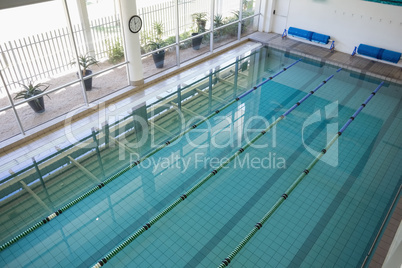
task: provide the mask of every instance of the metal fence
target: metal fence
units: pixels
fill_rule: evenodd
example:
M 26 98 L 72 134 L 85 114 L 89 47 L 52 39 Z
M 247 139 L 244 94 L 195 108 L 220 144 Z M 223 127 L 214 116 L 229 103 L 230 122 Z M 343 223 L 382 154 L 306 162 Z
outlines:
M 175 36 L 177 27 L 176 20 L 176 12 L 175 1 L 170 1 L 139 9 L 138 12 L 143 21 L 143 29 L 140 33 L 141 46 L 146 44 L 147 40 L 151 40 L 157 38 L 156 33 L 153 29 L 154 22 L 162 22 L 164 27 L 164 33 L 162 37 L 166 38 L 170 36 Z M 178 2 L 179 33 L 182 33 L 191 29 L 193 25 L 191 14 L 198 12 L 209 12 L 211 8 L 210 7 L 211 1 L 199 0 L 183 0 Z
M 5 43 L 2 46 L 0 43 L 0 52 L 2 57 L 1 61 L 1 65 L 6 83 L 11 87 L 25 79 L 29 80 L 36 79 L 46 76 L 46 75 L 58 73 L 65 68 L 68 63 L 67 59 L 71 60 L 70 55 L 68 31 L 63 28 L 52 32 L 48 32 L 29 37 L 23 38 Z
M 71 64 L 74 58 L 74 53 L 71 45 L 68 28 L 63 28 L 39 34 L 0 44 L 0 67 L 3 71 L 4 78 L 7 85 L 10 89 L 19 87 L 19 83 L 26 81 L 35 81 L 59 74 L 74 68 Z M 104 58 L 108 56 L 108 52 L 117 42 L 122 40 L 119 17 L 117 16 L 110 16 L 91 21 L 91 34 L 93 38 L 94 52 L 96 59 Z M 73 25 L 73 33 L 79 54 L 83 54 L 87 53 L 87 48 L 85 40 L 84 30 L 81 24 Z

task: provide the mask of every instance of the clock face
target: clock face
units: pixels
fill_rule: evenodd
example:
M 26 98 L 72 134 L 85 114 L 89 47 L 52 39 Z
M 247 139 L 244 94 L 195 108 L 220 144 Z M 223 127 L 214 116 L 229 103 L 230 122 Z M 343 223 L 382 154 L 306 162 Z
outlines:
M 129 27 L 130 31 L 134 33 L 138 33 L 140 30 L 142 26 L 142 21 L 140 17 L 136 15 L 135 15 L 131 17 L 129 21 Z

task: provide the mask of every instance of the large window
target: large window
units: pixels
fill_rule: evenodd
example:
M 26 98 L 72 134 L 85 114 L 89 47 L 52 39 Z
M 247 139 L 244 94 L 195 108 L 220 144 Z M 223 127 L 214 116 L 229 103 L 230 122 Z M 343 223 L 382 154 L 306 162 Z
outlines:
M 121 29 L 119 8 L 113 0 L 93 1 L 85 1 L 67 0 L 67 7 L 70 18 L 75 48 L 72 62 L 73 66 L 76 71 L 73 75 L 80 79 L 83 78 L 85 90 L 85 94 L 89 102 L 96 100 L 124 87 L 128 85 L 126 69 L 124 65 L 125 57 L 124 58 L 123 34 Z
M 211 1 L 196 0 L 190 1 L 182 1 L 179 7 L 179 28 L 180 50 L 180 56 L 181 62 L 183 62 L 210 51 L 210 34 L 208 33 L 211 28 Z
M 143 68 L 145 77 L 148 77 L 162 71 L 177 65 L 177 59 L 174 45 L 176 42 L 176 6 L 174 1 L 161 0 L 149 2 L 149 1 L 137 1 L 137 13 L 142 18 L 143 26 L 140 33 L 140 38 Z
M 124 34 L 122 27 L 119 0 L 59 0 L 0 10 L 0 25 L 13 25 L 9 29 L 3 26 L 0 38 L 0 69 L 3 78 L 0 82 L 0 119 L 8 125 L 0 130 L 0 142 L 19 134 L 24 135 L 26 131 L 66 114 L 75 109 L 85 106 L 129 85 L 125 49 Z M 259 17 L 259 1 L 255 0 L 157 0 L 153 1 L 137 0 L 137 14 L 142 18 L 143 26 L 139 33 L 144 77 L 146 78 L 204 54 L 236 40 L 256 30 Z M 34 18 L 28 23 L 20 23 L 21 18 L 31 17 L 35 14 Z
M 58 1 L 52 1 L 26 6 L 1 10 L 1 25 L 13 25 L 9 29 L 5 28 L 0 45 L 1 59 L 0 67 L 4 81 L 1 85 L 2 102 L 7 100 L 7 90 L 10 97 L 12 107 L 1 116 L 1 122 L 14 118 L 19 119 L 8 128 L 1 133 L 1 141 L 19 133 L 40 125 L 52 119 L 67 113 L 72 109 L 85 105 L 85 101 L 77 78 L 74 74 L 73 67 L 70 63 L 73 59 L 73 48 L 70 41 L 69 30 L 64 14 L 62 2 Z M 21 19 L 31 17 L 33 13 L 35 18 L 28 23 L 21 23 Z M 15 111 L 15 115 L 10 114 Z

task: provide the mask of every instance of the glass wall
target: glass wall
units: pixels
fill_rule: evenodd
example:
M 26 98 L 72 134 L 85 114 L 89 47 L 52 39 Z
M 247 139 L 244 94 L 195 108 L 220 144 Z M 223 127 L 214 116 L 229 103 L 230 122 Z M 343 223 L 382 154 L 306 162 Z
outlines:
M 128 86 L 127 62 L 125 58 L 124 36 L 121 24 L 120 0 L 99 0 L 95 1 L 59 0 L 0 10 L 0 24 L 5 25 L 14 25 L 8 29 L 3 26 L 0 38 L 0 70 L 5 82 L 0 81 L 0 117 L 2 122 L 7 122 L 7 127 L 0 132 L 0 142 L 10 138 L 70 112 Z M 139 33 L 144 74 L 146 78 L 168 69 L 234 41 L 256 30 L 259 16 L 259 0 L 243 0 L 157 0 L 153 1 L 137 0 L 137 14 L 142 18 L 143 26 Z M 28 23 L 21 24 L 20 20 L 34 13 L 36 19 Z
M 256 17 L 252 17 L 247 19 L 243 19 L 243 20 L 241 24 L 241 37 L 244 37 L 252 33 L 257 31 L 258 27 L 259 18 L 257 15 Z
M 87 1 L 65 0 L 67 1 L 53 1 L 2 10 L 0 12 L 1 24 L 16 25 L 8 31 L 3 32 L 0 42 L 1 61 L 0 66 L 4 80 L 0 87 L 1 94 L 0 107 L 7 105 L 6 86 L 12 98 L 12 103 L 22 126 L 25 131 L 40 125 L 120 89 L 128 85 L 127 75 L 124 58 L 123 37 L 120 24 L 119 9 L 114 0 L 92 1 Z M 0 141 L 21 133 L 20 128 L 11 108 L 2 112 L 1 119 L 13 118 L 15 122 L 7 130 L 0 133 Z M 34 13 L 36 19 L 29 23 L 20 24 L 21 18 Z
M 1 25 L 14 25 L 8 29 L 5 26 L 0 42 L 1 62 L 0 66 L 4 82 L 1 86 L 2 101 L 6 96 L 6 86 L 11 97 L 13 106 L 23 128 L 26 131 L 64 114 L 68 113 L 71 109 L 85 105 L 85 101 L 77 78 L 71 64 L 74 49 L 71 45 L 68 27 L 65 17 L 62 1 L 52 1 L 22 7 L 0 10 Z M 1 133 L 0 139 L 3 140 L 11 137 L 16 134 L 20 133 L 20 128 L 11 108 L 1 115 L 1 122 L 9 119 L 15 122 L 5 131 Z M 21 23 L 21 18 L 26 18 L 30 16 L 35 13 L 35 18 L 28 23 Z
M 214 49 L 227 44 L 234 41 L 238 39 L 238 29 L 240 1 L 222 0 L 217 0 L 215 3 L 214 28 L 215 29 L 214 34 Z
M 241 24 L 241 36 L 243 37 L 257 31 L 260 17 L 259 16 L 259 6 L 257 6 L 261 3 L 254 0 L 243 0 L 242 9 L 242 18 L 243 20 Z
M 259 13 L 260 12 L 256 10 L 259 9 L 255 6 L 257 5 L 256 0 L 243 0 L 242 3 L 242 18 L 246 18 L 256 14 L 257 13 Z
M 14 112 L 11 108 L 4 110 L 5 107 L 1 107 L 2 111 L 0 112 L 0 116 L 2 124 L 2 128 L 0 130 L 0 140 L 4 140 L 8 138 L 16 135 L 20 133 L 21 133 L 20 129 L 18 125 L 18 122 L 15 116 Z M 3 101 L 6 101 L 5 100 L 3 93 L 1 99 L 2 104 L 3 106 Z
M 183 62 L 203 54 L 210 51 L 210 36 L 209 32 L 211 28 L 211 22 L 213 17 L 211 14 L 211 1 L 196 0 L 194 1 L 184 1 L 179 4 L 179 29 L 180 49 L 180 60 Z
M 143 69 L 144 71 L 144 77 L 148 77 L 175 66 L 177 65 L 177 60 L 175 47 L 171 45 L 176 43 L 176 8 L 175 1 L 164 0 L 156 1 L 143 1 L 139 0 L 137 3 L 137 14 L 141 17 L 143 24 L 140 34 L 140 39 Z
M 122 88 L 128 86 L 127 73 L 124 63 L 124 52 L 122 28 L 120 22 L 120 16 L 119 7 L 114 0 L 92 1 L 85 1 L 67 0 L 67 9 L 70 19 L 75 46 L 73 59 L 71 63 L 77 71 L 73 74 L 78 78 L 83 77 L 86 96 L 89 102 L 96 100 Z

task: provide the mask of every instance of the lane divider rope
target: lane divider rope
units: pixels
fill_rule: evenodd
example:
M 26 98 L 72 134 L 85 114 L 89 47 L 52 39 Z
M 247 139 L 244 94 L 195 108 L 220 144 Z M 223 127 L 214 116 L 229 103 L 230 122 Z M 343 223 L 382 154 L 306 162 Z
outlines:
M 279 122 L 286 117 L 286 115 L 290 113 L 286 112 L 279 117 L 271 124 L 264 130 L 255 137 L 243 147 L 241 148 L 217 168 L 210 173 L 177 199 L 171 204 L 161 212 L 153 218 L 142 227 L 117 246 L 93 266 L 93 268 L 99 268 L 105 264 L 119 252 L 132 242 L 143 233 L 149 229 L 153 225 L 174 208 L 179 204 L 190 196 L 194 192 L 210 179 L 210 178 L 214 176 L 223 168 L 242 153 L 250 146 Z M 298 106 L 325 84 L 335 75 L 332 75 L 329 77 L 313 90 L 309 93 L 302 99 L 298 103 L 300 104 L 296 106 Z M 288 110 L 294 110 L 294 106 Z M 337 72 L 338 72 L 342 69 L 340 68 Z
M 233 259 L 255 234 L 272 215 L 279 207 L 289 196 L 291 193 L 304 178 L 308 175 L 311 170 L 315 165 L 324 155 L 330 148 L 333 144 L 342 134 L 355 118 L 382 86 L 385 82 L 381 82 L 379 85 L 371 94 L 367 99 L 352 116 L 326 146 L 319 154 L 307 167 L 299 176 L 293 183 L 277 201 L 258 223 L 254 227 L 242 241 L 238 245 L 222 262 L 218 267 L 221 268 L 228 266 Z
M 239 96 L 211 114 L 205 118 L 179 134 L 158 147 L 143 157 L 108 178 L 72 201 L 68 203 L 56 211 L 35 224 L 27 229 L 21 233 L 0 246 L 0 252 L 35 230 L 61 214 L 68 209 L 92 194 L 105 186 L 129 170 L 138 165 L 145 160 L 180 138 L 186 134 L 193 129 L 200 125 L 228 107 L 234 103 L 238 101 L 244 97 L 248 94 L 280 74 L 284 72 L 284 70 L 288 69 L 293 66 L 297 63 L 301 61 L 301 59 L 299 59 L 282 70 L 273 76 Z

